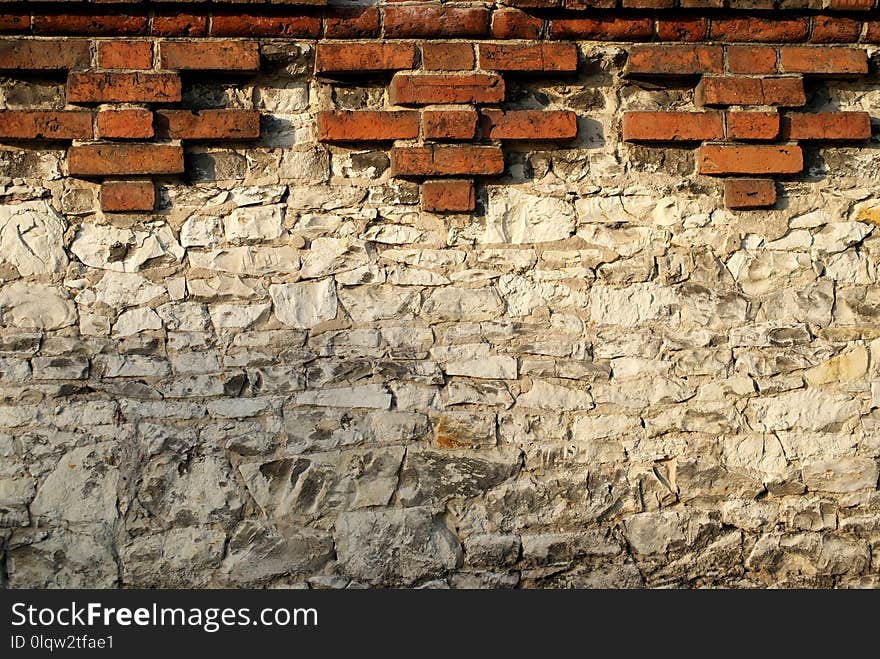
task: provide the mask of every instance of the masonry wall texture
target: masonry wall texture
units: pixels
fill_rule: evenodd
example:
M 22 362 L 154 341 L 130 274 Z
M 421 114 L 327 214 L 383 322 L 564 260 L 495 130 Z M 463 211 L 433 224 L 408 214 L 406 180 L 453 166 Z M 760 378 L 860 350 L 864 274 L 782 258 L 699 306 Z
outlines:
M 10 587 L 880 587 L 880 149 L 880 7 L 870 0 L 510 0 L 496 3 L 156 2 L 0 2 L 0 585 Z

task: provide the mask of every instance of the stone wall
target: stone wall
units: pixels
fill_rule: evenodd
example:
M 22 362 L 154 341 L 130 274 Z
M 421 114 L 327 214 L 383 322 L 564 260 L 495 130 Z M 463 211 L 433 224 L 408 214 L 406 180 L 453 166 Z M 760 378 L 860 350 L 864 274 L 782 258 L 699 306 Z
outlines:
M 880 586 L 880 333 L 878 152 L 880 21 L 874 0 L 605 1 L 511 0 L 506 3 L 391 3 L 361 7 L 282 4 L 0 3 L 0 585 L 15 587 L 640 587 Z

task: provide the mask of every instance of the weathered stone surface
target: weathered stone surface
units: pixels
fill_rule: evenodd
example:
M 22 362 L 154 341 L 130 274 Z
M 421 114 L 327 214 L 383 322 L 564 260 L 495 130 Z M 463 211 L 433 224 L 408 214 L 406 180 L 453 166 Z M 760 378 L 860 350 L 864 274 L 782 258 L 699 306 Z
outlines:
M 37 283 L 15 282 L 0 288 L 0 317 L 4 325 L 25 329 L 52 330 L 68 326 L 76 322 L 77 316 L 75 306 L 61 287 Z
M 269 287 L 269 293 L 272 298 L 274 312 L 279 321 L 286 325 L 298 328 L 311 328 L 323 322 L 333 320 L 337 314 L 337 299 L 333 278 L 327 278 L 320 281 L 281 285 L 273 285 Z
M 629 45 L 579 41 L 580 78 L 506 73 L 505 111 L 575 112 L 579 135 L 563 142 L 499 139 L 505 174 L 475 176 L 473 212 L 423 212 L 422 180 L 393 177 L 388 142 L 324 144 L 318 140 L 318 111 L 388 109 L 382 76 L 313 79 L 315 41 L 260 39 L 261 71 L 237 78 L 185 76 L 182 109 L 260 111 L 258 140 L 184 139 L 185 175 L 156 177 L 152 212 L 102 212 L 98 181 L 67 176 L 66 142 L 9 143 L 0 148 L 0 587 L 158 587 L 695 588 L 876 587 L 880 525 L 880 250 L 879 151 L 827 141 L 805 149 L 806 173 L 776 181 L 777 205 L 761 210 L 727 210 L 718 194 L 724 182 L 695 175 L 695 145 L 622 144 L 620 112 L 691 108 L 696 78 L 658 86 L 618 75 Z M 0 107 L 57 111 L 65 107 L 63 76 L 0 78 Z M 811 107 L 880 115 L 873 75 L 839 84 L 811 78 Z M 817 39 L 823 11 L 819 0 L 801 0 Z M 362 20 L 328 22 L 322 30 L 369 29 Z M 556 20 L 554 8 L 524 8 L 540 19 Z
M 568 238 L 574 231 L 576 218 L 574 206 L 569 202 L 562 199 L 533 194 L 521 190 L 515 187 L 504 186 L 490 188 L 488 209 L 485 232 L 480 239 L 482 243 L 510 243 L 515 244 L 549 242 Z
M 63 217 L 44 201 L 36 201 L 0 206 L 0 258 L 15 267 L 22 276 L 53 273 L 63 269 L 69 262 L 64 248 L 64 232 L 67 226 Z
M 461 547 L 456 537 L 441 518 L 424 508 L 355 511 L 340 515 L 333 527 L 338 559 L 346 574 L 368 584 L 389 584 L 410 585 L 428 576 L 437 576 L 451 571 L 462 562 Z M 389 552 L 388 547 L 394 547 L 397 551 Z

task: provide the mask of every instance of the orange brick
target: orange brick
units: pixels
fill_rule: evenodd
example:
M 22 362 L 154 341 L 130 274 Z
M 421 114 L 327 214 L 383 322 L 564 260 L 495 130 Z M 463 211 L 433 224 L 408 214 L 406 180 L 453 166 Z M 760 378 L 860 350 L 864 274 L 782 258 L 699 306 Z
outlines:
M 518 111 L 482 110 L 481 115 L 481 131 L 484 138 L 507 140 L 564 140 L 573 139 L 577 134 L 577 118 L 574 112 L 566 111 Z
M 436 6 L 422 4 L 417 6 L 386 6 L 383 10 L 384 33 L 387 38 L 432 37 L 475 37 L 488 35 L 490 12 L 486 7 L 458 7 Z
M 62 140 L 87 139 L 92 137 L 92 113 L 83 111 L 51 111 L 8 110 L 0 112 L 0 138 L 10 139 L 45 140 Z
M 125 102 L 151 102 L 160 103 L 175 102 L 181 100 L 181 82 L 179 76 L 171 73 L 121 72 L 72 72 L 68 75 L 67 86 L 67 100 L 72 103 Z
M 322 42 L 316 46 L 316 72 L 338 72 L 387 71 L 411 69 L 415 64 L 416 46 L 410 43 L 374 43 Z
M 423 44 L 421 48 L 423 68 L 430 71 L 444 70 L 448 71 L 473 69 L 475 61 L 473 45 L 468 42 L 432 42 Z
M 147 41 L 133 41 L 116 40 L 112 41 L 102 41 L 98 43 L 98 67 L 109 69 L 133 69 L 144 70 L 153 68 L 153 50 L 152 43 Z
M 623 120 L 623 139 L 627 141 L 699 141 L 721 139 L 724 133 L 722 117 L 719 112 L 625 112 Z
M 424 182 L 421 187 L 421 204 L 423 209 L 430 212 L 469 212 L 475 209 L 475 195 L 473 182 L 466 180 L 439 180 Z
M 378 141 L 390 141 L 398 139 L 413 139 L 419 136 L 419 116 L 417 111 L 343 111 L 322 111 L 318 115 L 318 136 L 320 141 L 337 142 Z
M 179 174 L 184 172 L 183 151 L 180 146 L 157 144 L 90 144 L 71 147 L 68 152 L 68 169 L 71 176 L 102 176 L 150 174 Z
M 257 43 L 252 41 L 163 41 L 160 46 L 161 68 L 176 70 L 203 70 L 254 71 L 259 68 L 259 55 Z
M 777 72 L 777 53 L 776 48 L 756 46 L 731 46 L 726 49 L 728 72 L 738 74 L 773 74 Z
M 807 103 L 802 79 L 798 77 L 780 78 L 758 78 L 727 76 L 703 77 L 696 90 L 696 100 L 698 105 L 717 106 L 744 105 L 762 105 L 796 107 Z
M 63 39 L 47 40 L 39 40 L 20 38 L 0 40 L 0 70 L 66 70 L 88 66 L 90 57 L 88 41 L 84 40 Z
M 862 49 L 839 47 L 820 47 L 786 47 L 780 48 L 780 68 L 783 73 L 799 73 L 819 75 L 862 75 L 868 72 L 867 53 Z
M 721 73 L 723 69 L 723 48 L 715 46 L 666 45 L 650 46 L 635 46 L 629 49 L 625 71 L 626 75 L 672 75 L 676 76 L 709 73 Z
M 775 205 L 777 200 L 776 184 L 770 179 L 727 179 L 725 183 L 724 195 L 726 207 L 733 209 L 746 209 L 771 207 Z
M 808 29 L 807 19 L 803 18 L 759 18 L 755 17 L 739 18 L 727 18 L 721 17 L 712 20 L 710 28 L 710 37 L 713 41 L 730 42 L 754 42 L 777 43 L 806 41 Z
M 478 45 L 480 68 L 487 70 L 500 71 L 543 71 L 554 72 L 577 71 L 578 57 L 576 45 L 569 43 L 554 44 L 550 43 L 528 44 L 496 44 L 482 43 Z
M 474 175 L 497 175 L 504 172 L 503 154 L 500 148 L 491 146 L 469 146 L 444 146 L 400 147 L 392 148 L 391 159 L 393 175 L 400 176 L 451 176 Z
M 153 183 L 149 181 L 110 181 L 102 183 L 100 191 L 101 209 L 106 212 L 127 212 L 131 211 L 148 212 L 153 210 L 155 205 L 155 191 Z
M 260 136 L 259 112 L 254 110 L 204 110 L 197 112 L 185 110 L 158 110 L 156 114 L 157 135 L 164 138 L 193 140 L 216 139 L 254 139 Z
M 477 112 L 473 110 L 424 110 L 422 117 L 423 128 L 422 133 L 423 139 L 436 140 L 448 140 L 452 139 L 469 140 L 475 138 L 478 118 Z
M 788 145 L 729 145 L 705 144 L 698 149 L 697 162 L 698 173 L 709 175 L 747 175 L 792 174 L 800 173 L 803 169 L 803 157 L 800 147 Z
M 780 128 L 780 116 L 774 112 L 727 112 L 726 119 L 727 138 L 733 140 L 774 140 L 779 136 Z
M 104 138 L 126 138 L 130 139 L 137 138 L 148 138 L 153 137 L 154 133 L 152 112 L 145 109 L 123 109 L 119 110 L 108 110 L 99 112 L 97 122 L 98 136 Z
M 828 140 L 857 141 L 870 139 L 872 133 L 870 117 L 867 112 L 822 112 L 818 113 L 790 113 L 783 117 L 782 124 L 782 139 L 799 140 Z
M 389 93 L 390 103 L 397 105 L 422 105 L 452 103 L 498 103 L 504 100 L 504 79 L 495 74 L 423 74 L 397 73 L 392 80 Z
M 492 16 L 491 29 L 491 38 L 504 40 L 511 39 L 537 39 L 542 35 L 544 23 L 542 19 L 530 15 L 519 9 L 509 8 L 495 9 Z

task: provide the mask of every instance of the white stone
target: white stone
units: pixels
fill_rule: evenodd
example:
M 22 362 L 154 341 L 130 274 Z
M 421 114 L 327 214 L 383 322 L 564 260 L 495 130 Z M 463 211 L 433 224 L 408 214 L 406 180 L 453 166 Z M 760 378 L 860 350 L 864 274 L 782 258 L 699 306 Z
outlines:
M 504 305 L 502 300 L 496 289 L 491 287 L 480 288 L 448 287 L 433 289 L 426 299 L 422 307 L 422 316 L 429 322 L 472 321 L 491 320 L 499 317 L 503 313 Z
M 517 407 L 561 411 L 570 411 L 589 410 L 594 407 L 593 399 L 589 391 L 585 388 L 576 388 L 558 385 L 542 380 L 534 380 L 531 389 L 518 397 L 516 403 Z
M 113 326 L 113 335 L 123 337 L 146 331 L 162 329 L 162 321 L 154 310 L 142 307 L 128 310 L 120 314 Z
M 183 247 L 207 247 L 215 245 L 219 240 L 221 235 L 222 227 L 221 219 L 217 217 L 196 215 L 187 219 L 182 226 L 180 232 L 180 242 Z
M 370 384 L 355 387 L 324 389 L 316 391 L 297 392 L 294 396 L 295 404 L 300 405 L 307 405 L 323 407 L 390 409 L 392 397 L 381 385 Z
M 12 264 L 22 276 L 51 273 L 60 271 L 67 265 L 68 261 L 64 248 L 64 233 L 67 225 L 63 217 L 58 213 L 45 201 L 35 201 L 18 204 L 0 205 L 0 259 Z
M 548 196 L 529 194 L 514 186 L 490 186 L 485 232 L 478 240 L 483 243 L 508 243 L 517 244 L 547 242 L 568 238 L 574 231 L 576 218 L 574 206 L 568 201 Z
M 311 328 L 323 322 L 333 320 L 337 314 L 337 299 L 334 278 L 327 279 L 289 284 L 277 284 L 269 286 L 269 293 L 272 299 L 274 313 L 278 320 L 286 325 L 299 328 Z
M 303 252 L 300 276 L 304 278 L 315 278 L 324 277 L 342 272 L 349 271 L 367 264 L 368 260 L 367 252 L 363 244 L 359 241 L 341 238 L 318 237 L 312 240 L 309 249 Z
M 275 273 L 288 274 L 296 273 L 299 268 L 300 259 L 298 250 L 290 246 L 270 247 L 261 247 L 243 246 L 198 253 L 191 250 L 188 254 L 190 265 L 195 268 L 200 268 L 237 274 L 266 275 Z
M 143 305 L 148 303 L 166 292 L 165 288 L 151 282 L 137 273 L 129 273 L 108 271 L 95 286 L 96 300 L 116 309 Z
M 229 304 L 212 305 L 209 311 L 212 322 L 216 329 L 239 329 L 246 328 L 252 325 L 265 315 L 271 307 L 270 303 L 249 305 Z
M 676 306 L 681 302 L 678 293 L 675 289 L 652 283 L 638 283 L 620 289 L 597 285 L 590 287 L 590 320 L 597 324 L 633 327 L 652 320 L 667 317 L 674 317 L 676 313 Z
M 419 308 L 420 297 L 418 291 L 409 288 L 381 285 L 383 286 L 361 286 L 354 288 L 344 288 L 339 293 L 342 304 L 355 323 L 368 323 L 385 319 L 404 320 L 411 319 Z
M 63 288 L 40 283 L 17 281 L 0 289 L 0 318 L 3 324 L 25 329 L 54 330 L 74 324 L 77 320 L 76 307 Z
M 279 237 L 283 234 L 284 211 L 284 205 L 274 205 L 270 206 L 250 206 L 234 209 L 230 215 L 224 218 L 223 222 L 226 239 L 231 241 L 238 240 L 271 240 Z
M 184 258 L 185 251 L 177 241 L 168 226 L 163 223 L 154 223 L 146 225 L 146 230 L 134 230 L 90 223 L 83 223 L 78 230 L 69 249 L 87 266 L 120 272 L 135 272 L 148 261 L 155 259 L 162 259 L 168 262 L 178 262 Z

